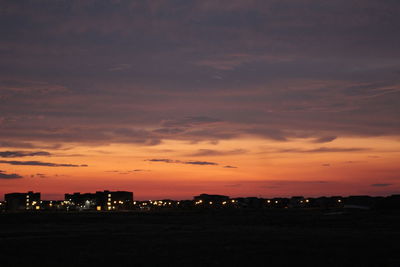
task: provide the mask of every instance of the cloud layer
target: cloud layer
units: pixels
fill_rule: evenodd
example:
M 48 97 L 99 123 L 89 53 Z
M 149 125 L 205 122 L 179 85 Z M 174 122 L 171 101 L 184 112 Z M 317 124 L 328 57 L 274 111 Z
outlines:
M 204 140 L 216 142 L 248 135 L 285 142 L 293 138 L 312 138 L 316 144 L 330 142 L 341 136 L 369 136 L 398 135 L 400 128 L 399 114 L 400 88 L 399 70 L 400 42 L 398 32 L 400 5 L 397 1 L 354 0 L 325 3 L 305 0 L 293 1 L 258 0 L 250 1 L 101 1 L 46 1 L 39 3 L 24 1 L 8 1 L 0 12 L 2 24 L 0 75 L 0 121 L 2 142 L 17 147 L 29 147 L 27 140 L 56 144 L 65 142 L 91 144 L 125 143 L 152 146 L 169 139 L 196 142 Z

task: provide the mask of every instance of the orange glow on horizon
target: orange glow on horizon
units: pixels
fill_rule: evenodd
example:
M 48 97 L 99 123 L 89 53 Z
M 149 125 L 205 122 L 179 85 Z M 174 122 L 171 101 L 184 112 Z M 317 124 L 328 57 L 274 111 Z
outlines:
M 203 142 L 194 144 L 180 141 L 168 141 L 156 146 L 115 145 L 94 147 L 78 146 L 65 152 L 54 152 L 56 156 L 39 158 L 41 161 L 54 162 L 61 164 L 87 164 L 89 167 L 59 167 L 3 165 L 2 169 L 10 173 L 20 173 L 25 178 L 2 181 L 1 194 L 16 191 L 41 191 L 44 197 L 62 199 L 64 193 L 79 192 L 91 192 L 104 189 L 133 191 L 136 199 L 161 198 L 184 199 L 203 192 L 237 196 L 261 196 L 265 197 L 299 195 L 316 196 L 327 195 L 374 194 L 389 194 L 400 188 L 395 183 L 400 169 L 397 165 L 400 153 L 395 149 L 399 147 L 397 139 L 381 138 L 342 138 L 326 144 L 315 144 L 308 141 L 299 139 L 288 142 L 281 142 L 258 139 L 239 139 L 211 144 Z M 195 161 L 214 163 L 217 165 L 199 165 L 185 163 Z M 172 162 L 153 162 L 149 159 L 168 159 Z M 373 184 L 391 184 L 387 187 L 372 187 Z M 26 157 L 22 160 L 38 160 L 38 157 Z M 348 150 L 341 148 L 353 148 L 354 152 Z M 204 155 L 196 155 L 200 151 Z

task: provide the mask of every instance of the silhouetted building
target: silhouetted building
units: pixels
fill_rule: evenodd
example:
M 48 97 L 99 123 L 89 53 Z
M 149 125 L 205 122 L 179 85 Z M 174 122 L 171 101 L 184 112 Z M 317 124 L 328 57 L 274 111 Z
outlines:
M 289 201 L 289 199 L 287 198 L 271 198 L 273 199 L 268 199 L 264 200 L 264 203 L 266 203 L 266 207 L 271 208 L 284 208 L 288 207 Z
M 95 193 L 85 193 L 83 194 L 79 193 L 69 194 L 65 194 L 65 204 L 70 205 L 70 209 L 85 210 L 96 210 L 100 211 L 105 210 L 111 211 L 112 210 L 120 210 L 129 209 L 133 208 L 133 193 L 125 191 L 110 191 L 106 190 L 104 191 L 98 191 Z
M 67 210 L 67 206 L 68 207 L 65 203 L 65 201 L 53 200 L 42 200 L 40 205 L 42 210 L 58 211 L 63 210 Z
M 376 205 L 378 209 L 390 209 L 399 210 L 400 208 L 400 195 L 396 194 L 398 195 L 392 195 L 385 198 L 381 197 L 382 198 L 376 198 L 377 204 L 378 205 Z
M 6 209 L 10 211 L 32 210 L 40 210 L 40 197 L 41 199 L 40 193 L 35 193 L 31 191 L 30 191 L 26 193 L 13 193 L 5 194 L 5 197 Z
M 0 201 L 0 212 L 1 212 L 5 211 L 6 207 L 5 202 L 4 201 Z
M 305 207 L 306 201 L 306 199 L 302 196 L 294 196 L 290 198 L 288 205 L 289 208 L 301 208 Z
M 65 194 L 65 204 L 69 206 L 67 206 L 67 210 L 92 210 L 96 209 L 97 202 L 98 202 L 96 194 L 90 193 L 84 193 L 82 194 L 78 192 L 76 192 L 72 194 Z
M 202 194 L 198 196 L 194 196 L 193 200 L 194 198 L 195 205 L 202 206 L 217 206 L 226 205 L 228 204 L 230 199 L 229 198 L 228 196 L 220 195 L 216 195 Z
M 133 194 L 132 192 L 122 191 L 110 191 L 106 190 L 103 192 L 100 191 L 96 192 L 98 202 L 97 205 L 97 210 L 124 210 L 133 208 Z
M 244 198 L 236 198 L 236 206 L 244 208 L 263 208 L 266 206 L 264 205 L 266 200 L 261 198 L 253 197 L 246 197 Z
M 331 197 L 322 197 L 316 198 L 313 202 L 314 206 L 318 208 L 325 209 L 338 208 L 342 208 L 344 204 L 344 198 L 343 198 L 340 196 L 333 196 Z

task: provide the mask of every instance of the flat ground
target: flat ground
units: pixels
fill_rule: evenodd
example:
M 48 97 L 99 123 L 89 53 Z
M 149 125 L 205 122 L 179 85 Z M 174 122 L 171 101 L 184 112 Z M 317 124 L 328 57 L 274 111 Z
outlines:
M 18 213 L 0 214 L 0 266 L 137 266 L 323 266 L 400 266 L 400 212 L 388 212 L 362 211 L 339 214 L 333 212 L 314 210 L 215 210 L 209 211 L 121 212 L 117 213 Z

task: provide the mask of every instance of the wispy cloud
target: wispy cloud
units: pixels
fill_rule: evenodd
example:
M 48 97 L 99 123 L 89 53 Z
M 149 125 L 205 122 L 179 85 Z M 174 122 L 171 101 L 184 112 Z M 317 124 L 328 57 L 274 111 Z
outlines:
M 220 119 L 203 116 L 194 116 L 192 117 L 186 117 L 182 119 L 172 120 L 166 120 L 162 122 L 162 126 L 167 127 L 175 127 L 173 128 L 180 127 L 192 127 L 196 125 L 204 125 L 216 123 L 221 122 L 221 120 Z
M 45 162 L 37 161 L 10 161 L 0 160 L 0 163 L 13 165 L 30 166 L 39 166 L 58 167 L 86 167 L 89 165 L 83 164 L 79 165 L 75 164 L 62 164 Z
M 191 154 L 186 155 L 195 157 L 200 156 L 217 156 L 234 155 L 241 155 L 247 153 L 247 151 L 243 149 L 237 149 L 233 150 L 223 151 L 208 149 L 200 149 L 196 152 Z
M 219 165 L 218 163 L 205 161 L 183 161 L 179 160 L 165 159 L 149 159 L 146 161 L 155 162 L 173 163 L 183 164 L 196 165 Z
M 186 161 L 181 163 L 185 164 L 198 165 L 219 165 L 219 164 L 214 162 L 200 161 Z
M 367 151 L 371 149 L 369 148 L 359 148 L 355 147 L 351 148 L 339 147 L 319 147 L 321 148 L 307 149 L 299 149 L 295 148 L 283 149 L 276 150 L 276 152 L 283 153 L 331 153 L 350 152 L 356 152 Z
M 51 156 L 51 153 L 44 151 L 29 152 L 25 151 L 0 151 L 0 157 L 7 158 L 25 157 L 36 156 Z
M 394 184 L 386 183 L 377 183 L 375 184 L 371 184 L 372 187 L 386 187 L 391 186 Z
M 0 147 L 9 148 L 13 148 L 32 149 L 59 149 L 63 146 L 61 144 L 45 145 L 40 145 L 27 142 L 15 141 L 0 141 Z
M 315 143 L 324 143 L 331 142 L 337 139 L 337 136 L 323 136 L 325 137 L 321 137 L 316 139 L 311 142 Z
M 23 176 L 14 173 L 10 174 L 5 173 L 5 171 L 0 170 L 0 179 L 16 179 L 23 178 Z

